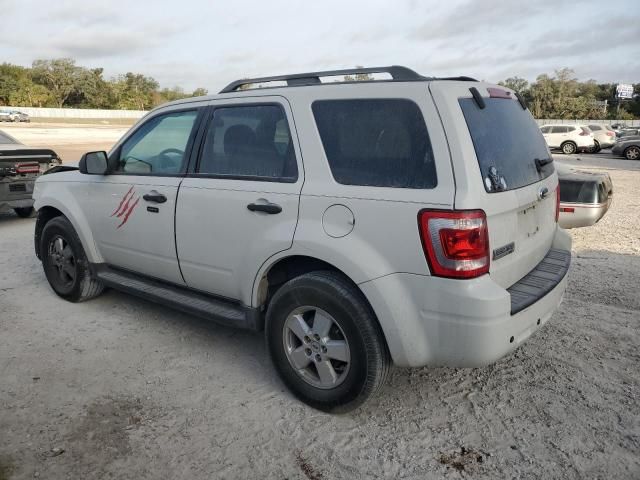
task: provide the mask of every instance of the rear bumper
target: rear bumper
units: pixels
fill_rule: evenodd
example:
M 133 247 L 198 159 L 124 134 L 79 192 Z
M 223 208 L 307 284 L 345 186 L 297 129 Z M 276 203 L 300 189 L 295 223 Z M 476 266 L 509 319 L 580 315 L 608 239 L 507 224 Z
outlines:
M 546 290 L 546 294 L 513 315 L 512 296 L 510 292 L 493 281 L 489 275 L 470 280 L 456 280 L 427 276 L 398 273 L 360 284 L 360 287 L 371 303 L 383 329 L 393 360 L 397 365 L 410 367 L 425 366 L 480 367 L 494 362 L 513 350 L 549 320 L 561 302 L 566 288 L 567 277 L 564 273 L 561 278 Z M 567 233 L 558 228 L 552 248 L 570 252 L 571 240 Z
M 606 213 L 609 207 L 609 203 L 597 204 L 586 204 L 560 203 L 559 224 L 562 228 L 567 229 L 584 227 L 593 225 L 599 221 Z M 567 208 L 573 208 L 573 212 L 562 211 Z
M 0 178 L 0 212 L 2 212 L 16 208 L 25 208 L 32 207 L 34 202 L 32 198 L 34 180 L 31 179 L 19 178 L 15 180 L 7 181 L 7 177 Z M 16 185 L 20 185 L 21 189 L 16 189 Z M 24 191 L 20 190 L 24 187 Z

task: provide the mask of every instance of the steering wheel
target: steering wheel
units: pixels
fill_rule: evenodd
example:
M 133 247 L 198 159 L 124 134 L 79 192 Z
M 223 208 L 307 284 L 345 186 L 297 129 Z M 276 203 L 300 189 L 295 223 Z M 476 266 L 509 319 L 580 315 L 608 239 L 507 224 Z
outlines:
M 180 162 L 181 162 L 185 152 L 177 148 L 168 148 L 158 153 L 158 157 L 160 162 L 160 167 L 163 169 L 177 169 L 181 166 L 176 163 L 175 159 L 170 157 L 170 155 L 180 155 Z

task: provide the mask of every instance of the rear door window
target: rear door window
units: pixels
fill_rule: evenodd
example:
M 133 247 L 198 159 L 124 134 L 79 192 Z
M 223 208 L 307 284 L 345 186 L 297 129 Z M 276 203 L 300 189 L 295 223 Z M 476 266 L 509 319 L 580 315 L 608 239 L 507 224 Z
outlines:
M 528 110 L 523 110 L 519 102 L 497 98 L 485 98 L 485 109 L 480 109 L 472 98 L 460 98 L 459 102 L 471 136 L 487 192 L 505 191 L 520 188 L 537 182 L 551 175 L 554 170 L 552 159 L 545 140 L 536 122 Z
M 313 102 L 312 109 L 328 162 L 334 179 L 340 184 L 351 185 L 421 189 L 434 188 L 437 183 L 436 172 L 432 148 L 423 115 L 415 103 L 405 99 L 358 99 L 354 100 L 324 100 Z

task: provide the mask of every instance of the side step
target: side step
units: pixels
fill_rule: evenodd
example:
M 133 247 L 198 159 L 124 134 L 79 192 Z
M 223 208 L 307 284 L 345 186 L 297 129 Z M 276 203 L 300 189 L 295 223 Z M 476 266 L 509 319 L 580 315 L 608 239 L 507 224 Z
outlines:
M 221 299 L 188 289 L 143 276 L 101 265 L 94 265 L 95 276 L 107 286 L 145 299 L 153 302 L 162 304 L 227 326 L 257 331 L 263 330 L 263 320 L 258 309 L 244 306 L 227 300 Z

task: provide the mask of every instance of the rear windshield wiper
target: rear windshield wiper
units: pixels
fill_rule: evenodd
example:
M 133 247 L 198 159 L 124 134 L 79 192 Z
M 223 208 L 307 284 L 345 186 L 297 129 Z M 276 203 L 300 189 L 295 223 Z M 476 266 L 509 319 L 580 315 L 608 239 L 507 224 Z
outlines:
M 543 159 L 535 158 L 534 160 L 536 167 L 539 172 L 541 171 L 543 167 L 553 162 L 553 158 L 549 158 Z

